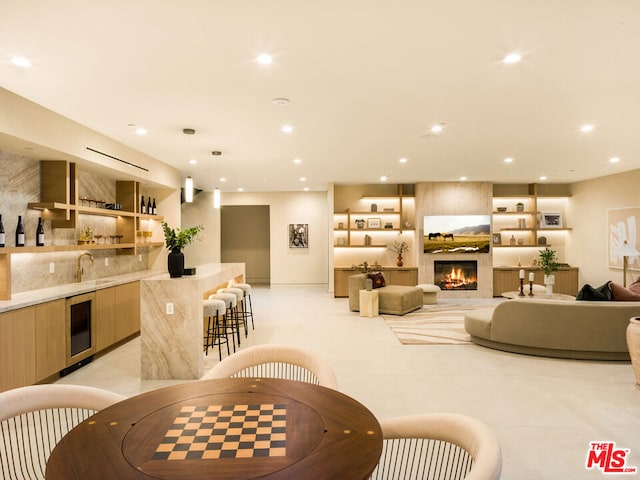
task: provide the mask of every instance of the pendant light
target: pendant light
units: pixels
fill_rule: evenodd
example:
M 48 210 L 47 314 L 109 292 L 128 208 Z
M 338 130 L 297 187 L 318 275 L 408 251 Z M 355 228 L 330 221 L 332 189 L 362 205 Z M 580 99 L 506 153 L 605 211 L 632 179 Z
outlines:
M 185 200 L 188 204 L 193 202 L 193 196 L 194 192 L 193 187 L 193 180 L 191 176 L 187 176 L 186 180 L 185 181 Z
M 213 205 L 215 209 L 220 209 L 221 203 L 221 193 L 219 188 L 215 187 L 213 191 Z M 220 156 L 222 152 L 215 150 L 217 151 L 212 151 L 212 155 L 217 157 Z M 216 176 L 218 172 L 218 161 L 216 157 Z
M 193 202 L 194 189 L 193 184 L 193 180 L 191 176 L 187 176 L 185 183 L 185 202 L 189 203 Z M 195 134 L 195 130 L 190 128 L 186 128 L 182 130 L 184 134 L 190 136 Z M 188 146 L 188 156 L 190 160 L 190 139 L 189 137 Z

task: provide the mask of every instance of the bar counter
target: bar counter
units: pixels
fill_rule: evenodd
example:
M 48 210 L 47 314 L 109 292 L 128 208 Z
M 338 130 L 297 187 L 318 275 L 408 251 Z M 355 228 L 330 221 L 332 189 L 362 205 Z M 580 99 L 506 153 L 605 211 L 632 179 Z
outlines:
M 211 263 L 196 266 L 196 275 L 171 278 L 168 273 L 145 278 L 140 281 L 141 335 L 141 380 L 173 379 L 190 380 L 200 378 L 203 373 L 203 297 L 207 293 L 227 284 L 228 280 L 244 281 L 245 263 Z

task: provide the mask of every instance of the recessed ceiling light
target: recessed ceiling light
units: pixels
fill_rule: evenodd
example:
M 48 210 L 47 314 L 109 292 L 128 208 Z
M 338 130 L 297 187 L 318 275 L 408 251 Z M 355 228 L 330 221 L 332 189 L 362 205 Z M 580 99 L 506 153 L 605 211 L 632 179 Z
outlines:
M 18 57 L 13 57 L 11 61 L 14 65 L 23 68 L 28 68 L 32 66 L 32 65 L 31 61 L 26 58 L 17 56 Z
M 244 190 L 242 187 L 238 187 L 237 191 L 240 192 L 244 191 Z
M 306 177 L 301 177 L 300 180 L 301 182 L 305 182 L 307 179 Z
M 609 162 L 612 163 L 617 163 L 621 160 L 620 159 L 619 157 L 613 157 L 609 159 Z
M 443 124 L 436 124 L 431 128 L 431 132 L 435 133 L 439 133 L 442 132 L 443 128 Z
M 380 177 L 380 181 L 382 182 L 386 182 L 387 180 L 387 176 L 384 175 Z
M 513 158 L 509 157 L 508 157 L 504 159 L 504 163 L 511 163 L 513 162 Z
M 303 161 L 299 158 L 297 158 L 293 160 L 293 163 L 296 164 L 301 164 L 302 162 Z
M 272 103 L 276 104 L 274 105 L 282 106 L 286 105 L 291 102 L 290 101 L 289 99 L 281 97 L 276 98 L 272 99 Z
M 514 64 L 520 62 L 522 58 L 520 54 L 516 53 L 509 53 L 503 60 L 503 62 L 507 64 Z
M 538 178 L 542 181 L 548 180 L 547 179 L 547 177 L 545 176 L 541 176 Z
M 219 181 L 222 182 L 226 182 L 227 180 L 228 179 L 224 177 L 220 177 Z
M 284 125 L 283 127 L 282 125 L 281 131 L 285 133 L 291 133 L 293 131 L 293 127 L 290 125 Z
M 408 159 L 407 161 L 407 158 L 400 158 L 399 161 L 399 163 L 407 163 Z
M 304 187 L 304 189 L 302 190 L 306 191 L 304 192 L 309 191 L 309 187 Z
M 145 128 L 139 127 L 140 128 L 136 128 L 135 133 L 138 135 L 145 135 L 147 134 L 147 130 Z
M 594 126 L 590 124 L 584 124 L 580 129 L 581 132 L 586 133 L 590 132 L 594 130 Z
M 190 159 L 189 162 L 189 164 L 194 165 L 198 163 L 197 160 L 193 159 Z
M 467 177 L 465 176 L 461 176 L 460 179 L 460 181 L 466 181 L 467 179 Z
M 270 64 L 273 62 L 273 58 L 268 54 L 264 53 L 257 56 L 256 60 L 257 62 L 265 65 Z

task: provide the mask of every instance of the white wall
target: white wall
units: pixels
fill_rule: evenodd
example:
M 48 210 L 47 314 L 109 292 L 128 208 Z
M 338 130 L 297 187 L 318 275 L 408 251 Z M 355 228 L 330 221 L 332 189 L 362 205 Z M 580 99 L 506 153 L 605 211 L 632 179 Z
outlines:
M 328 284 L 328 223 L 329 213 L 327 192 L 313 192 L 235 193 L 223 192 L 222 197 L 223 206 L 240 205 L 266 205 L 270 206 L 271 284 Z M 185 249 L 185 261 L 188 265 L 200 263 L 205 259 L 209 261 L 220 261 L 220 222 L 219 211 L 213 211 L 211 194 L 203 192 L 196 196 L 194 203 L 189 206 L 183 203 L 182 214 L 182 226 L 189 226 L 200 223 L 205 224 L 205 240 L 197 243 Z M 305 223 L 309 225 L 309 249 L 289 248 L 288 239 L 288 228 L 291 223 Z
M 193 244 L 184 249 L 185 261 L 185 266 L 189 267 L 207 263 L 215 263 L 220 262 L 220 209 L 213 209 L 213 193 L 204 191 L 194 196 L 194 203 L 183 203 L 181 209 L 181 219 L 180 226 L 182 229 L 198 225 L 202 225 L 204 230 Z
M 640 169 L 578 183 L 571 185 L 572 196 L 569 202 L 567 216 L 573 229 L 566 249 L 567 261 L 571 264 L 579 267 L 579 287 L 587 283 L 597 287 L 609 280 L 622 284 L 622 270 L 608 267 L 608 234 L 607 213 L 609 209 L 640 206 Z M 640 265 L 640 258 L 630 259 L 630 265 L 637 270 L 627 278 L 637 278 Z

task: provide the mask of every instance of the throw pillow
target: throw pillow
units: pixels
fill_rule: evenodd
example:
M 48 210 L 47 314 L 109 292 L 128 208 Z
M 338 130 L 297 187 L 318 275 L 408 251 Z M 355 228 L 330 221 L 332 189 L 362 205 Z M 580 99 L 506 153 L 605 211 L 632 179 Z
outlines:
M 599 301 L 608 301 L 612 300 L 612 293 L 610 287 L 610 282 L 606 282 L 606 283 L 599 287 L 593 287 L 589 284 L 585 284 L 581 289 L 576 297 L 576 300 Z
M 629 290 L 635 293 L 640 294 L 640 280 L 637 280 L 637 281 L 633 283 L 629 286 Z
M 612 299 L 615 301 L 640 301 L 640 294 L 634 292 L 619 284 L 612 282 L 611 283 Z
M 378 273 L 369 273 L 368 276 L 372 281 L 373 283 L 373 289 L 384 287 L 386 284 L 383 274 L 380 272 L 376 272 Z

